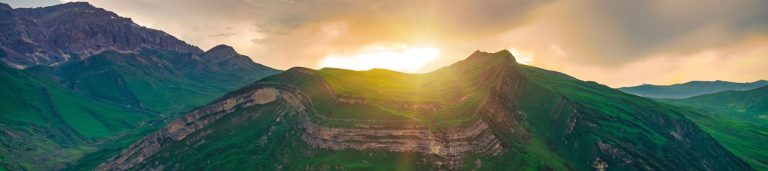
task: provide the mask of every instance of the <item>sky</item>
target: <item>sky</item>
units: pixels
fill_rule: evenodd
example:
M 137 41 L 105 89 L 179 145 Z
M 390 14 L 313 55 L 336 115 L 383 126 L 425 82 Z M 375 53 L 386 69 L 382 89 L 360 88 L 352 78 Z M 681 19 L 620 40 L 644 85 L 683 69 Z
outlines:
M 523 63 L 568 74 L 583 80 L 591 80 L 613 87 L 619 87 L 643 84 L 670 84 L 698 80 L 719 80 L 747 82 L 768 78 L 768 9 L 768 1 L 762 0 L 625 0 L 543 0 L 533 1 L 509 0 L 233 0 L 86 0 L 95 6 L 112 11 L 122 16 L 131 18 L 140 25 L 164 31 L 194 45 L 207 49 L 219 44 L 230 44 L 239 52 L 252 58 L 255 62 L 282 69 L 298 66 L 313 68 L 334 67 L 362 70 L 373 68 L 386 68 L 399 71 L 417 73 L 428 72 L 464 59 L 476 50 L 492 52 L 508 49 Z M 0 0 L 14 7 L 36 7 L 63 3 L 58 0 Z

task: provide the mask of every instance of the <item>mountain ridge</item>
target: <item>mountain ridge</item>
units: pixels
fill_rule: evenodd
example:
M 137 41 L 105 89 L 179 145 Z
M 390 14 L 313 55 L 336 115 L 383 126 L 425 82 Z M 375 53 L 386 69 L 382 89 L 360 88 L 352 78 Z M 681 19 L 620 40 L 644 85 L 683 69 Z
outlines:
M 177 168 L 207 168 L 230 169 L 244 168 L 273 169 L 430 169 L 551 169 L 584 170 L 612 168 L 619 169 L 669 169 L 696 168 L 704 170 L 735 168 L 749 170 L 750 166 L 725 149 L 681 114 L 687 111 L 634 96 L 591 82 L 582 82 L 567 75 L 510 62 L 512 55 L 501 53 L 483 53 L 427 74 L 404 74 L 396 72 L 293 68 L 232 92 L 205 106 L 192 111 L 182 118 L 132 145 L 117 156 L 99 165 L 97 170 L 105 170 Z M 464 127 L 478 132 L 464 132 Z
M 680 106 L 689 107 L 694 110 L 702 111 L 699 115 L 689 115 L 690 119 L 698 123 L 708 132 L 730 150 L 750 163 L 755 169 L 760 170 L 768 169 L 768 153 L 761 149 L 768 149 L 768 145 L 764 144 L 768 139 L 768 105 L 768 86 L 764 86 L 756 89 L 741 91 L 730 90 L 717 93 L 701 95 L 683 99 L 663 99 L 657 100 L 662 102 Z
M 746 82 L 742 83 L 717 80 L 715 81 L 692 81 L 684 83 L 668 85 L 659 85 L 645 84 L 637 86 L 627 87 L 622 87 L 618 89 L 631 94 L 646 97 L 664 99 L 666 98 L 671 99 L 682 99 L 700 95 L 715 93 L 730 90 L 748 90 L 760 87 L 761 86 L 768 85 L 768 81 L 764 80 L 759 80 L 751 82 Z
M 4 8 L 9 7 L 6 3 L 0 14 L 0 28 L 7 30 L 2 33 L 4 38 L 0 40 L 0 58 L 3 62 L 16 68 L 25 68 L 36 65 L 55 65 L 74 60 L 80 60 L 105 51 L 115 51 L 127 53 L 135 52 L 145 48 L 151 48 L 196 54 L 203 53 L 200 49 L 174 37 L 162 31 L 144 27 L 135 23 L 129 18 L 125 18 L 104 9 L 95 7 L 86 2 L 70 2 L 47 7 L 29 8 Z

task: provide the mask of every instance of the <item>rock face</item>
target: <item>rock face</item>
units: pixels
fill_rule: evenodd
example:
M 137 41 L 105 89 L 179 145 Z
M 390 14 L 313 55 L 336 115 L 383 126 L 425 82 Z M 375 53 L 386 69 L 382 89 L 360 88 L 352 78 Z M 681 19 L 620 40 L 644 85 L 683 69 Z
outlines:
M 427 155 L 433 155 L 439 158 L 434 164 L 438 167 L 455 170 L 461 168 L 465 156 L 469 154 L 478 154 L 492 156 L 502 153 L 504 149 L 500 141 L 492 131 L 487 123 L 483 121 L 478 121 L 466 128 L 456 128 L 439 132 L 433 131 L 414 123 L 401 123 L 406 121 L 400 123 L 369 121 L 356 121 L 359 128 L 330 128 L 321 126 L 304 118 L 301 122 L 301 127 L 305 130 L 301 137 L 303 141 L 313 147 L 322 149 L 339 150 L 380 151 L 421 153 Z M 391 126 L 391 124 L 414 125 L 416 126 Z
M 517 64 L 507 51 L 493 53 L 476 52 L 469 59 L 426 75 L 411 75 L 377 71 L 344 71 L 336 69 L 315 70 L 295 68 L 261 80 L 249 86 L 233 92 L 206 106 L 193 111 L 132 145 L 117 156 L 99 165 L 98 170 L 180 170 L 203 169 L 238 170 L 246 169 L 263 170 L 376 170 L 603 170 L 607 169 L 634 170 L 752 170 L 747 164 L 721 146 L 679 113 L 688 111 L 661 104 L 554 72 Z M 423 81 L 419 83 L 386 84 L 392 80 Z
M 0 4 L 0 26 L 2 30 L 0 38 L 0 60 L 16 68 L 23 68 L 36 65 L 54 65 L 74 59 L 79 60 L 106 51 L 114 51 L 128 53 L 132 53 L 145 48 L 151 48 L 188 53 L 198 54 L 203 52 L 198 48 L 188 44 L 164 32 L 136 25 L 130 18 L 121 17 L 112 12 L 97 8 L 85 2 L 71 2 L 64 4 L 39 8 L 23 8 L 13 9 L 6 4 Z
M 179 141 L 183 139 L 188 135 L 204 127 L 220 118 L 224 115 L 231 112 L 237 108 L 268 104 L 274 101 L 279 97 L 286 99 L 290 99 L 292 95 L 281 95 L 281 91 L 273 88 L 266 87 L 238 96 L 220 100 L 207 106 L 196 109 L 182 117 L 170 123 L 160 130 L 149 135 L 130 146 L 127 150 L 123 151 L 119 157 L 107 163 L 101 165 L 95 170 L 126 170 L 139 163 L 145 158 L 149 157 L 164 147 L 168 145 L 168 140 L 175 141 Z

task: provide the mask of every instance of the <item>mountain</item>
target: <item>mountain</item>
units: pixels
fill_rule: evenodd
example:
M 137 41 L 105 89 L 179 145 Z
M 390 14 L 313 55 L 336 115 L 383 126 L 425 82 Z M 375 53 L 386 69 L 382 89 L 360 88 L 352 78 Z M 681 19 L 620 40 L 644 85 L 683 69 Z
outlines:
M 768 162 L 768 144 L 764 143 L 768 141 L 768 86 L 764 86 L 756 89 L 745 91 L 726 91 L 718 93 L 697 96 L 684 99 L 664 99 L 659 101 L 681 106 L 690 107 L 700 111 L 702 114 L 688 116 L 694 121 L 698 123 L 708 132 L 719 141 L 727 148 L 750 163 L 753 167 L 759 170 L 768 170 Z
M 141 110 L 104 101 L 94 100 L 84 95 L 69 90 L 52 81 L 35 79 L 31 74 L 5 66 L 0 64 L 0 94 L 4 94 L 0 101 L 0 153 L 0 167 L 12 170 L 27 169 L 61 167 L 61 162 L 82 156 L 84 152 L 93 151 L 92 147 L 82 146 L 84 144 L 108 137 L 142 125 L 151 124 L 151 119 L 155 114 Z
M 194 54 L 203 52 L 198 48 L 188 44 L 164 32 L 136 25 L 130 18 L 121 17 L 114 13 L 91 5 L 85 2 L 70 2 L 64 4 L 47 7 L 35 8 L 22 8 L 12 9 L 9 5 L 0 3 L 0 31 L 0 60 L 16 68 L 24 68 L 37 65 L 54 65 L 73 60 L 81 60 L 105 51 L 133 52 L 145 48 L 151 48 Z
M 666 102 L 677 105 L 691 107 L 705 110 L 714 113 L 720 113 L 732 117 L 737 117 L 758 122 L 765 122 L 768 126 L 768 86 L 763 86 L 755 89 L 744 91 L 727 91 L 711 94 L 702 95 L 678 100 L 663 100 Z
M 96 170 L 191 170 L 404 170 L 622 170 L 752 170 L 749 165 L 723 147 L 684 115 L 693 111 L 635 96 L 592 82 L 584 82 L 563 74 L 517 63 L 510 52 L 487 53 L 477 51 L 466 59 L 447 67 L 426 74 L 408 74 L 380 69 L 357 71 L 328 68 L 318 70 L 293 68 L 230 93 L 190 112 L 129 146 L 119 154 L 99 165 Z M 68 168 L 79 171 L 88 168 Z
M 0 65 L 0 92 L 4 95 L 0 103 L 0 167 L 12 170 L 55 170 L 70 164 L 81 157 L 111 153 L 142 137 L 185 112 L 207 103 L 222 95 L 281 71 L 253 62 L 249 57 L 239 54 L 231 46 L 219 45 L 205 52 L 160 31 L 145 28 L 113 13 L 81 2 L 30 9 L 11 9 L 8 5 L 0 4 L 1 50 L 0 57 L 5 63 Z M 65 53 L 72 56 L 62 58 Z
M 756 82 L 741 83 L 722 81 L 693 81 L 681 84 L 667 85 L 654 85 L 646 84 L 638 86 L 618 88 L 620 90 L 632 94 L 645 97 L 661 99 L 681 99 L 701 95 L 733 90 L 737 91 L 754 89 L 763 86 L 768 85 L 768 81 L 764 80 L 754 81 Z

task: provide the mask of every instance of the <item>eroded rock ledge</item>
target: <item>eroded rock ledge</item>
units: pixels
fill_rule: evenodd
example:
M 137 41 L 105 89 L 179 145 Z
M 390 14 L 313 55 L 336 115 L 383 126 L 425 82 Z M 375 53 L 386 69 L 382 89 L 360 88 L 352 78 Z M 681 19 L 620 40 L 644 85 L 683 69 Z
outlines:
M 301 138 L 306 143 L 316 148 L 335 150 L 383 151 L 394 152 L 408 152 L 421 153 L 438 157 L 437 162 L 433 163 L 442 168 L 454 169 L 458 169 L 462 166 L 464 157 L 469 154 L 482 154 L 497 155 L 503 153 L 504 149 L 500 140 L 494 134 L 487 123 L 483 120 L 479 120 L 467 127 L 455 128 L 438 132 L 430 130 L 422 126 L 413 126 L 398 128 L 381 129 L 381 126 L 372 125 L 367 128 L 330 128 L 321 126 L 312 122 L 305 117 L 301 118 L 301 126 L 304 130 Z
M 146 158 L 151 156 L 169 144 L 167 141 L 179 141 L 183 139 L 188 135 L 200 129 L 217 120 L 226 114 L 232 112 L 237 108 L 247 107 L 266 104 L 275 101 L 280 97 L 286 100 L 289 104 L 294 105 L 301 102 L 297 102 L 296 95 L 273 88 L 269 87 L 263 87 L 241 95 L 218 101 L 218 102 L 196 109 L 180 118 L 175 120 L 159 130 L 146 136 L 130 146 L 115 158 L 102 164 L 97 166 L 96 170 L 126 170 L 140 163 Z M 304 108 L 298 104 L 298 108 Z
M 415 121 L 409 120 L 393 120 L 389 121 L 373 120 L 355 120 L 327 118 L 312 112 L 305 111 L 305 107 L 312 107 L 311 101 L 307 101 L 306 94 L 294 88 L 287 88 L 283 85 L 274 85 L 262 83 L 258 86 L 239 95 L 218 101 L 212 104 L 197 109 L 176 120 L 159 130 L 145 137 L 132 145 L 116 157 L 98 166 L 96 170 L 127 170 L 137 165 L 169 145 L 182 140 L 189 135 L 216 121 L 225 115 L 231 113 L 240 108 L 269 104 L 279 100 L 289 106 L 293 110 L 297 111 L 300 124 L 290 129 L 301 129 L 301 140 L 314 148 L 337 150 L 381 151 L 422 153 L 430 157 L 431 163 L 441 168 L 453 170 L 461 168 L 465 157 L 472 154 L 498 155 L 505 151 L 501 141 L 494 133 L 487 121 L 480 119 L 469 125 L 445 130 L 432 130 Z M 326 121 L 341 122 L 354 122 L 354 126 L 347 128 L 334 128 L 324 127 L 312 121 L 312 117 Z

